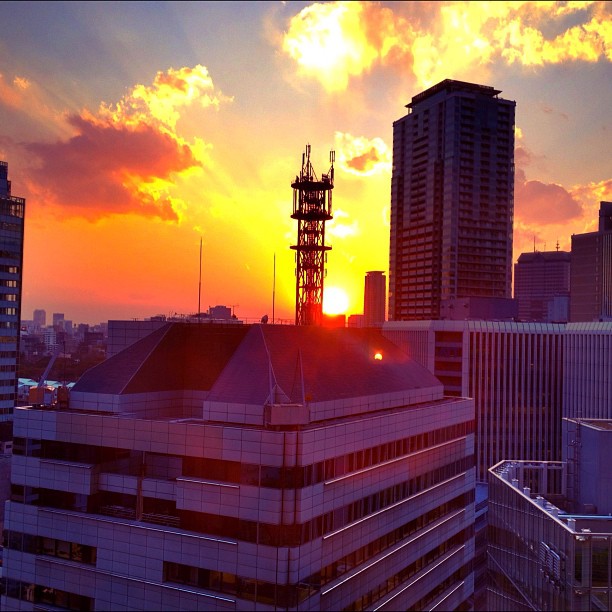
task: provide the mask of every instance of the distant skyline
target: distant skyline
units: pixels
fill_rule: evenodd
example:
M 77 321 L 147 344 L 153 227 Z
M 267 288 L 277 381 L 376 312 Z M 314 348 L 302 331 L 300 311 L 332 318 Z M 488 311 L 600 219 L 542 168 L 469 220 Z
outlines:
M 492 86 L 517 103 L 514 263 L 520 253 L 534 250 L 570 250 L 571 234 L 596 230 L 599 202 L 612 199 L 610 101 L 612 97 L 612 6 L 607 2 L 339 3 L 217 3 L 62 3 L 3 2 L 0 44 L 0 159 L 7 161 L 14 195 L 27 198 L 22 316 L 28 320 L 36 308 L 63 313 L 77 324 L 197 311 L 200 237 L 203 241 L 202 310 L 220 303 L 232 307 L 239 318 L 271 317 L 274 259 L 276 254 L 276 318 L 293 319 L 295 304 L 294 245 L 298 227 L 291 217 L 292 180 L 299 171 L 303 147 L 309 142 L 316 173 L 327 172 L 329 150 L 336 150 L 334 220 L 327 225 L 328 259 L 325 288 L 348 296 L 347 314 L 363 312 L 364 275 L 371 270 L 388 270 L 392 123 L 403 116 L 410 98 L 447 77 Z

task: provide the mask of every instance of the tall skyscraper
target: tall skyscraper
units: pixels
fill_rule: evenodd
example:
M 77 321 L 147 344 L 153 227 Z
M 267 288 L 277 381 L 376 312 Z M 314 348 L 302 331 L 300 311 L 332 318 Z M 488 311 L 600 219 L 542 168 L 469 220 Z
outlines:
M 364 315 L 363 326 L 373 326 L 382 325 L 385 320 L 386 294 L 386 278 L 384 272 L 380 271 L 371 271 L 366 273 L 364 292 Z
M 389 282 L 389 320 L 439 319 L 441 303 L 457 298 L 474 297 L 511 298 L 513 205 L 514 201 L 514 166 L 513 162 L 515 102 L 497 97 L 500 91 L 491 87 L 447 79 L 414 97 L 407 106 L 408 114 L 393 124 L 393 164 L 391 194 L 390 275 Z
M 577 322 L 612 321 L 612 202 L 601 201 L 600 206 L 598 231 L 582 234 L 572 235 L 572 265 L 570 281 L 570 320 Z
M 24 227 L 25 199 L 11 195 L 11 183 L 8 179 L 8 163 L 0 160 L 0 422 L 11 420 L 17 392 L 18 375 L 17 370 L 17 362 L 19 351 L 19 326 L 21 315 L 21 297 Z
M 518 303 L 518 315 L 520 321 L 553 322 L 567 322 L 568 318 L 570 285 L 570 270 L 571 254 L 564 251 L 547 251 L 543 252 L 524 253 L 520 255 L 514 267 L 514 296 Z

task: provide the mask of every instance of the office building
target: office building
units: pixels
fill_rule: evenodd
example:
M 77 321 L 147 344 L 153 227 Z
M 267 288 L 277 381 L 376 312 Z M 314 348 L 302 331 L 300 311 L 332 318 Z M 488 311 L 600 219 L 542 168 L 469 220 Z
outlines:
M 391 190 L 390 264 L 389 277 L 389 321 L 440 319 L 441 305 L 448 300 L 471 297 L 511 298 L 512 246 L 514 195 L 514 132 L 515 102 L 498 97 L 500 89 L 448 79 L 413 97 L 407 106 L 409 114 L 393 123 L 393 164 Z
M 64 331 L 64 320 L 65 316 L 64 313 L 53 313 L 52 318 L 52 322 L 53 328 L 57 331 Z
M 564 336 L 563 406 L 563 416 L 569 418 L 600 419 L 612 419 L 612 321 L 606 322 L 580 323 L 570 323 L 565 327 Z
M 568 321 L 569 309 L 570 281 L 570 270 L 571 254 L 563 251 L 551 251 L 541 252 L 535 251 L 531 253 L 522 253 L 514 267 L 514 296 L 518 303 L 518 317 L 520 321 L 526 321 L 564 323 Z
M 380 326 L 386 321 L 385 313 L 386 305 L 386 278 L 384 272 L 380 271 L 371 271 L 366 273 L 364 292 L 364 319 L 363 323 L 365 327 Z
M 473 596 L 474 514 L 474 405 L 471 399 L 445 397 L 439 381 L 374 329 L 326 329 L 318 326 L 240 325 L 201 325 L 169 322 L 92 369 L 75 384 L 68 407 L 16 409 L 11 501 L 6 504 L 4 566 L 7 593 L 0 598 L 1 610 L 32 610 L 50 606 L 88 610 L 256 610 L 469 609 Z
M 492 611 L 519 610 L 612 610 L 612 578 L 610 570 L 612 543 L 612 477 L 609 467 L 612 460 L 612 420 L 576 420 L 564 419 L 564 460 L 560 462 L 503 461 L 489 470 L 489 535 L 488 552 L 490 580 L 487 609 Z
M 19 349 L 19 333 L 21 313 L 22 277 L 24 229 L 25 199 L 11 195 L 11 182 L 8 178 L 8 164 L 0 160 L 0 336 L 0 422 L 11 420 L 17 394 L 18 375 L 17 368 Z
M 600 206 L 598 231 L 589 233 L 572 235 L 572 255 L 570 305 L 570 321 L 575 322 L 612 321 L 612 202 L 601 201 Z
M 46 326 L 46 311 L 43 309 L 36 309 L 33 313 L 33 324 L 35 328 L 41 329 Z
M 563 345 L 564 325 L 489 321 L 415 321 L 411 322 L 387 322 L 383 328 L 383 334 L 423 365 L 443 383 L 447 395 L 474 398 L 476 414 L 476 436 L 477 480 L 486 482 L 488 469 L 503 459 L 560 460 L 564 354 Z

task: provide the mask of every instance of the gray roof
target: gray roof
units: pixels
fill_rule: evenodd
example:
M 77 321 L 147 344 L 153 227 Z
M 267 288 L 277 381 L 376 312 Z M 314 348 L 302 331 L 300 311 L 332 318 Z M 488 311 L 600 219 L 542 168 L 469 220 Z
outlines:
M 330 329 L 313 326 L 284 326 L 254 325 L 238 348 L 212 388 L 208 400 L 262 405 L 267 402 L 273 388 L 276 402 L 302 403 L 304 399 L 320 401 L 364 396 L 440 385 L 439 381 L 428 371 L 410 358 L 396 346 L 382 336 L 379 330 L 346 328 Z M 374 359 L 376 353 L 381 353 L 382 360 Z
M 331 329 L 311 326 L 267 325 L 238 326 L 234 325 L 169 323 L 84 374 L 74 387 L 74 391 L 97 393 L 122 394 L 172 390 L 210 390 L 209 400 L 263 405 L 269 400 L 271 388 L 278 403 L 301 403 L 305 399 L 321 401 L 440 386 L 439 381 L 428 371 L 374 329 Z M 381 353 L 381 360 L 373 358 L 376 353 Z

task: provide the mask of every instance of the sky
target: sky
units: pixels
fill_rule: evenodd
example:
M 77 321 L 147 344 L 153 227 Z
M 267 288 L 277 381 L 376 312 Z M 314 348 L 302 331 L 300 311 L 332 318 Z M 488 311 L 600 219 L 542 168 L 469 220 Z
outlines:
M 325 226 L 329 245 L 324 310 L 362 313 L 365 272 L 388 269 L 392 123 L 406 114 L 405 106 L 415 95 L 448 77 L 502 89 L 501 97 L 516 101 L 514 257 L 531 250 L 571 250 L 571 234 L 596 230 L 599 201 L 612 199 L 612 4 L 604 2 L 168 2 L 3 2 L 0 41 L 0 159 L 8 162 L 13 195 L 26 198 L 22 318 L 31 320 L 33 309 L 64 313 L 67 320 L 93 324 L 111 319 L 141 319 L 156 315 L 190 314 L 217 305 L 228 305 L 240 319 L 255 320 L 267 314 L 286 321 L 294 319 L 296 221 L 292 220 L 292 180 L 299 173 L 304 146 L 311 145 L 311 160 L 318 176 L 329 170 L 329 150 L 335 150 L 334 219 Z

